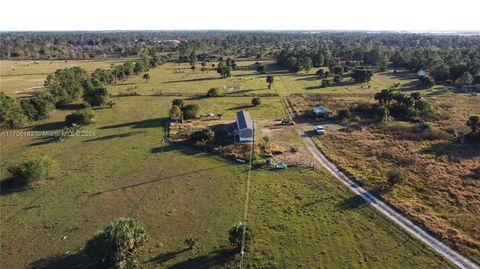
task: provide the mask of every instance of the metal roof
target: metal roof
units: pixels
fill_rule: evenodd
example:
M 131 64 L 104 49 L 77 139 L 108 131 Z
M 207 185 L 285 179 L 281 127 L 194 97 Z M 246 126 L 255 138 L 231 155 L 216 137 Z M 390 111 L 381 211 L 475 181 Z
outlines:
M 239 130 L 249 128 L 249 129 L 253 129 L 253 122 L 248 111 L 240 111 L 236 113 L 237 125 L 237 126 Z

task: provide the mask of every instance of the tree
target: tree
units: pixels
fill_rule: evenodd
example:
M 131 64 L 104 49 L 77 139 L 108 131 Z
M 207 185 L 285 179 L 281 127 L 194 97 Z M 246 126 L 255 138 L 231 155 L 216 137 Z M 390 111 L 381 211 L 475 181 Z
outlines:
M 145 80 L 146 84 L 150 78 L 150 77 L 149 73 L 145 73 L 143 76 L 143 79 Z
M 422 82 L 422 86 L 426 88 L 431 88 L 435 85 L 435 81 L 433 77 L 426 75 L 428 76 L 424 76 L 420 78 L 421 82 Z
M 380 105 L 375 108 L 375 118 L 379 121 L 386 121 L 388 119 L 389 115 L 389 110 L 386 106 L 382 105 Z
M 21 104 L 24 113 L 27 118 L 31 120 L 37 120 L 41 119 L 46 118 L 49 112 L 54 109 L 54 105 L 50 99 L 48 93 L 42 93 L 42 94 L 21 100 L 20 104 Z
M 390 188 L 394 188 L 392 187 L 397 184 L 402 182 L 404 180 L 404 176 L 403 172 L 399 169 L 392 169 L 394 170 L 390 170 L 387 174 L 387 182 Z
M 90 258 L 99 266 L 102 267 L 120 269 L 129 269 L 137 267 L 139 254 L 142 248 L 148 240 L 147 235 L 143 227 L 139 226 L 133 219 L 127 218 L 119 218 L 110 224 L 102 231 L 97 233 L 90 239 L 86 242 L 85 251 Z
M 245 247 L 249 245 L 253 240 L 254 238 L 254 234 L 250 226 L 246 226 L 242 223 L 239 223 L 235 225 L 229 230 L 229 236 L 228 238 L 230 243 L 235 247 L 239 249 L 241 248 L 243 235 L 244 229 L 245 231 Z
M 300 68 L 304 70 L 308 73 L 313 66 L 312 63 L 312 59 L 309 57 L 302 57 L 299 62 Z
M 266 78 L 266 82 L 268 83 L 268 89 L 271 89 L 271 87 L 274 81 L 274 77 L 270 75 L 269 74 Z
M 198 117 L 199 111 L 200 110 L 198 105 L 194 104 L 188 104 L 190 105 L 185 105 L 182 109 L 183 114 L 185 119 L 194 119 Z
M 181 99 L 174 99 L 172 102 L 172 106 L 177 106 L 181 108 L 184 106 L 184 101 Z
M 358 68 L 355 68 L 352 73 L 352 78 L 354 79 L 355 83 L 361 83 L 370 81 L 373 74 L 372 70 L 362 67 Z
M 193 143 L 195 143 L 199 142 L 204 145 L 210 142 L 214 139 L 215 135 L 213 131 L 211 129 L 207 128 L 201 130 L 193 132 L 190 137 Z
M 137 75 L 144 71 L 145 70 L 143 64 L 139 62 L 138 62 L 136 63 L 135 64 L 133 70 L 134 74 Z
M 47 179 L 51 177 L 55 169 L 56 165 L 56 161 L 46 156 L 33 156 L 28 158 L 20 164 L 14 165 L 7 168 L 8 172 L 12 175 L 12 179 L 13 179 L 17 187 L 23 187 L 30 186 L 42 180 Z
M 71 102 L 77 99 L 83 95 L 85 89 L 93 87 L 90 77 L 85 70 L 79 67 L 71 67 L 73 68 L 61 69 L 57 70 L 54 74 L 48 75 L 44 85 L 47 89 L 48 93 L 54 98 L 54 102 L 58 105 L 66 104 Z
M 374 99 L 378 101 L 380 105 L 384 105 L 385 106 L 388 108 L 390 105 L 392 99 L 393 101 L 394 96 L 393 91 L 389 89 L 385 89 L 379 92 L 374 95 Z
M 474 134 L 480 131 L 480 117 L 475 115 L 474 116 L 470 116 L 466 123 L 467 126 L 471 128 L 471 134 Z
M 319 78 L 323 78 L 324 76 L 324 70 L 321 68 L 317 70 L 316 74 L 318 77 Z
M 473 80 L 472 75 L 468 72 L 464 72 L 459 78 L 455 80 L 455 84 L 460 85 L 467 85 L 471 84 Z
M 169 112 L 170 118 L 178 118 L 182 116 L 182 111 L 180 107 L 175 105 L 173 106 L 172 107 Z
M 252 105 L 255 106 L 259 106 L 261 104 L 261 100 L 260 97 L 254 97 L 251 101 Z
M 12 128 L 20 126 L 25 120 L 25 116 L 22 108 L 19 102 L 14 98 L 7 96 L 4 92 L 0 92 L 0 128 Z
M 95 111 L 89 108 L 85 108 L 87 109 L 78 110 L 72 113 L 67 115 L 65 118 L 66 123 L 68 126 L 72 126 L 74 124 L 82 125 L 86 125 L 94 123 L 96 114 Z
M 207 95 L 209 97 L 217 97 L 221 96 L 222 92 L 220 88 L 212 88 L 208 90 Z
M 191 67 L 192 72 L 195 72 L 196 67 L 197 66 L 193 65 Z
M 101 106 L 107 103 L 109 99 L 109 94 L 108 90 L 104 87 L 97 87 L 92 89 L 86 90 L 83 96 L 84 100 L 90 104 L 92 106 Z
M 333 73 L 337 75 L 342 75 L 344 70 L 343 66 L 335 66 L 333 69 Z
M 417 100 L 415 101 L 421 100 L 421 94 L 418 92 L 414 92 L 409 95 L 415 100 Z

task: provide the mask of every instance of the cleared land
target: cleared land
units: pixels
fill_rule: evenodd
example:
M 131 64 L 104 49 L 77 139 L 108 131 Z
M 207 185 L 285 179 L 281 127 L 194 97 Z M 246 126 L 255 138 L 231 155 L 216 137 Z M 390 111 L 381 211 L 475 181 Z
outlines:
M 1 137 L 1 180 L 8 177 L 5 168 L 31 154 L 47 154 L 60 162 L 60 168 L 55 177 L 36 189 L 14 192 L 2 188 L 1 266 L 7 268 L 37 268 L 57 266 L 57 268 L 88 267 L 88 259 L 77 253 L 91 235 L 118 217 L 132 217 L 138 219 L 150 235 L 150 240 L 141 258 L 143 268 L 236 268 L 238 259 L 227 245 L 227 233 L 229 228 L 240 221 L 242 217 L 247 166 L 230 162 L 222 158 L 197 151 L 188 146 L 163 144 L 168 113 L 173 97 L 161 96 L 114 97 L 116 104 L 113 109 L 97 109 L 97 123 L 84 129 L 96 131 L 95 137 L 72 137 L 60 142 L 52 142 L 38 137 Z M 252 177 L 249 223 L 255 230 L 256 236 L 252 251 L 245 258 L 250 267 L 265 268 L 317 267 L 336 268 L 451 268 L 450 264 L 363 204 L 359 198 L 352 195 L 323 172 L 315 172 L 309 169 L 290 169 L 283 171 L 254 170 Z M 262 123 L 262 133 L 279 140 L 291 141 L 299 147 L 300 142 L 289 134 L 272 131 L 271 121 L 286 116 L 280 97 L 263 97 L 261 106 L 252 109 L 249 97 L 198 98 L 190 96 L 184 102 L 199 104 L 203 113 L 221 113 L 224 120 L 233 120 L 235 110 L 248 109 L 254 118 Z M 155 94 L 156 90 L 187 95 L 205 93 L 211 87 L 222 87 L 239 78 L 218 79 L 219 75 L 211 71 L 207 75 L 197 71 L 191 76 L 210 76 L 216 79 L 194 81 L 179 77 L 180 82 L 166 83 L 173 80 L 175 64 L 167 64 L 150 71 L 152 79 L 146 84 L 138 76 L 109 88 L 113 93 L 128 91 L 125 87 L 132 87 L 141 94 Z M 47 120 L 35 122 L 24 130 L 62 130 L 64 117 L 72 110 L 55 110 Z M 264 78 L 255 78 L 236 90 L 251 89 L 260 93 L 268 92 Z M 185 248 L 183 241 L 188 237 L 199 238 L 199 250 L 195 254 Z M 273 91 L 282 94 L 291 90 L 277 77 Z M 303 84 L 291 89 L 308 92 Z M 238 71 L 256 76 L 253 70 Z M 320 90 L 335 90 L 335 86 Z M 284 74 L 293 79 L 296 75 Z M 166 81 L 155 81 L 155 77 Z

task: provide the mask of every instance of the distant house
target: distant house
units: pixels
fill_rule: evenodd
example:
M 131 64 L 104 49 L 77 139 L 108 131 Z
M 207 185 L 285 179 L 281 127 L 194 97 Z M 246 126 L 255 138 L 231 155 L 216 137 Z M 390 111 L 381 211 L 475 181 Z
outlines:
M 313 109 L 312 111 L 315 116 L 327 116 L 331 114 L 332 112 L 331 110 L 322 106 L 318 106 L 314 108 Z
M 239 141 L 243 142 L 246 141 L 254 141 L 254 123 L 252 120 L 248 111 L 240 111 L 236 113 L 236 121 L 237 127 L 234 134 L 238 135 Z
M 425 71 L 422 69 L 421 69 L 417 72 L 417 76 L 420 77 L 425 77 L 427 75 L 426 71 Z

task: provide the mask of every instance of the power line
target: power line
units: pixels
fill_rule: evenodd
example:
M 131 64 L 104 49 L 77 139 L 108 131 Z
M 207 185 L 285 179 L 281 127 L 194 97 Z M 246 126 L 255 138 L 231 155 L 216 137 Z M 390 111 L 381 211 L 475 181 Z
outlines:
M 245 199 L 244 213 L 242 225 L 243 226 L 242 237 L 240 253 L 240 260 L 239 269 L 243 269 L 243 262 L 245 251 L 245 240 L 246 232 L 247 218 L 248 210 L 249 194 L 251 177 L 252 163 L 252 159 L 254 151 L 255 142 L 255 121 L 253 127 L 253 132 L 251 149 L 249 159 L 249 168 L 247 178 L 246 194 Z

